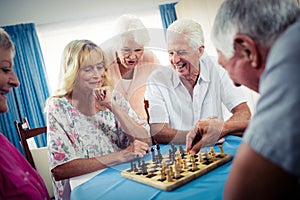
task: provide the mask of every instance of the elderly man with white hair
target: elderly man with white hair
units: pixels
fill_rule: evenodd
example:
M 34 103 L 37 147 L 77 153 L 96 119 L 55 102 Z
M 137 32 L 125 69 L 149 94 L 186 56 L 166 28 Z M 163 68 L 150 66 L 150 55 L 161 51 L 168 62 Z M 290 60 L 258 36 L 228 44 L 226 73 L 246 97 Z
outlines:
M 219 130 L 205 135 L 206 138 L 202 138 L 202 143 L 198 143 L 199 146 L 213 145 L 220 139 L 230 134 L 241 136 L 246 128 L 250 119 L 251 115 L 250 111 L 242 92 L 240 88 L 235 87 L 224 69 L 213 59 L 205 53 L 204 38 L 202 29 L 200 24 L 190 19 L 181 19 L 172 23 L 167 30 L 167 46 L 171 67 L 162 67 L 153 72 L 148 79 L 145 97 L 149 102 L 150 126 L 151 133 L 156 142 L 166 144 L 171 142 L 185 144 L 187 134 L 197 123 L 204 130 L 210 129 L 210 124 L 218 122 L 219 126 Z M 226 122 L 223 117 L 222 103 L 233 114 Z M 200 133 L 198 137 L 203 137 Z

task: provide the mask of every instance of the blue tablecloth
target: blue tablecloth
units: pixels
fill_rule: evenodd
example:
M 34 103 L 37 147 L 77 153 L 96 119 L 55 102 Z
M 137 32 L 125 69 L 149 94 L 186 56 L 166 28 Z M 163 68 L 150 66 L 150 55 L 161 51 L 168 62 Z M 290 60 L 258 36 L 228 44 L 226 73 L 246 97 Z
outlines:
M 71 193 L 71 200 L 80 200 L 84 199 L 93 200 L 99 199 L 103 200 L 107 199 L 111 200 L 116 199 L 120 200 L 124 199 L 128 200 L 143 199 L 173 199 L 171 200 L 180 199 L 186 199 L 190 200 L 195 199 L 202 199 L 217 200 L 222 199 L 222 195 L 225 183 L 226 180 L 231 167 L 232 161 L 227 163 L 204 175 L 174 190 L 169 192 L 157 189 L 122 177 L 120 172 L 131 167 L 130 164 L 126 163 L 112 167 L 97 175 L 88 181 L 76 187 Z M 242 138 L 234 136 L 228 136 L 223 144 L 224 151 L 226 154 L 230 154 L 234 156 L 242 140 Z M 162 153 L 167 153 L 169 146 L 162 146 L 161 149 Z M 151 155 L 148 155 L 144 160 L 151 160 Z M 219 151 L 219 147 L 215 146 L 215 151 Z

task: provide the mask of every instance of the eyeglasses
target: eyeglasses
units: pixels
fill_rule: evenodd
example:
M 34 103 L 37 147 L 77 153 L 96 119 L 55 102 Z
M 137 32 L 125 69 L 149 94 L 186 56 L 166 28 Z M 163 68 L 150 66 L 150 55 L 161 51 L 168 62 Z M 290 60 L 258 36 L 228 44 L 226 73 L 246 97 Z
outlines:
M 128 56 L 132 54 L 137 55 L 139 55 L 143 53 L 144 49 L 142 48 L 133 49 L 133 50 L 128 48 L 125 48 L 121 49 L 121 51 L 122 55 L 126 57 L 127 56 Z

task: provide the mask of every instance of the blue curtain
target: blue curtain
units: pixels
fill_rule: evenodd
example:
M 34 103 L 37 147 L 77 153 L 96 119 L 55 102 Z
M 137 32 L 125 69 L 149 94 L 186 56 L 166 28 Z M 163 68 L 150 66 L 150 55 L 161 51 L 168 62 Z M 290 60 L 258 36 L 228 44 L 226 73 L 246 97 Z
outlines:
M 45 66 L 39 41 L 34 24 L 30 23 L 31 24 L 23 24 L 3 27 L 11 37 L 11 38 L 15 45 L 16 53 L 14 60 L 14 70 L 20 81 L 20 85 L 18 88 L 14 88 L 7 97 L 9 112 L 0 115 L 0 131 L 22 152 L 23 152 L 19 142 L 18 136 L 14 124 L 14 120 L 23 121 L 23 117 L 27 117 L 29 123 L 32 128 L 46 125 L 46 116 L 44 112 L 45 101 L 49 96 L 49 92 L 48 81 L 46 77 L 46 73 Z M 38 147 L 46 146 L 46 134 L 34 137 Z
M 159 5 L 159 8 L 161 17 L 164 30 L 166 30 L 171 23 L 174 22 L 177 18 L 175 8 L 176 3 L 171 3 L 169 4 Z

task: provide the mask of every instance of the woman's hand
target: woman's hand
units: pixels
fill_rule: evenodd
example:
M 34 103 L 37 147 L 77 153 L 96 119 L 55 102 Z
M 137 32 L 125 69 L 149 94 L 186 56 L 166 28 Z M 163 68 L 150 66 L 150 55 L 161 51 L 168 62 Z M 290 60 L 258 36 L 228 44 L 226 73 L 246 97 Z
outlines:
M 141 158 L 145 156 L 149 151 L 149 146 L 148 144 L 138 140 L 134 140 L 126 149 L 122 150 L 123 162 L 127 162 L 136 159 L 137 157 Z
M 104 106 L 111 110 L 112 108 L 112 96 L 111 98 L 112 88 L 109 86 L 102 86 L 104 87 L 96 88 L 94 90 L 94 95 L 98 103 L 102 106 Z

